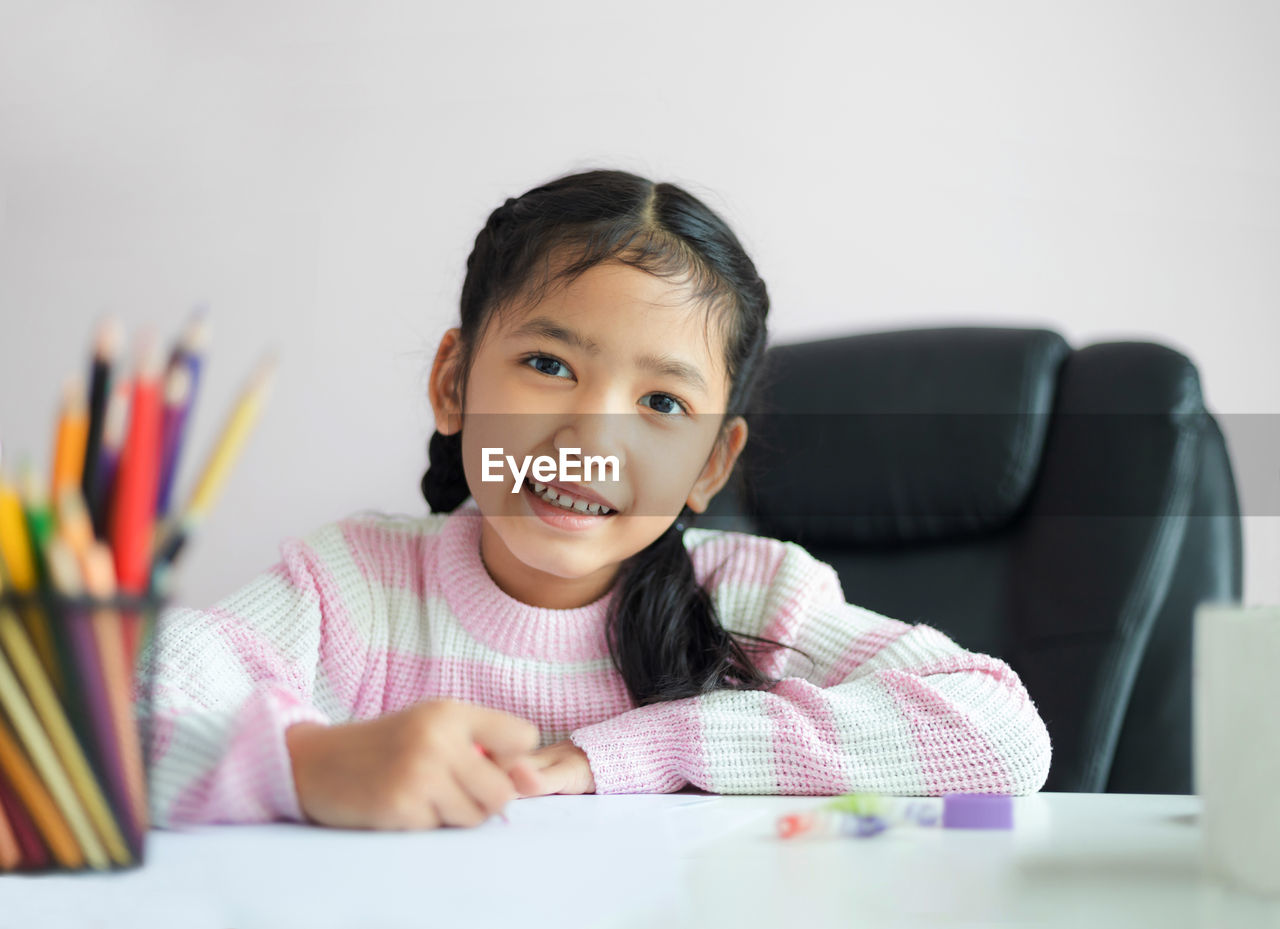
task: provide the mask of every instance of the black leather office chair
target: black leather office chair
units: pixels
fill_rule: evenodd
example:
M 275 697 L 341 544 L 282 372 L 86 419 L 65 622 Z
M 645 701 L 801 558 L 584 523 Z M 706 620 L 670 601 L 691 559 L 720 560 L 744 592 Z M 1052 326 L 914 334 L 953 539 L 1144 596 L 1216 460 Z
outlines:
M 934 625 L 967 649 L 1003 657 L 1022 678 L 1047 725 L 1055 749 L 1046 791 L 1191 793 L 1191 650 L 1193 610 L 1201 600 L 1239 600 L 1242 586 L 1241 528 L 1234 479 L 1221 430 L 1203 405 L 1196 368 L 1185 355 L 1151 342 L 1113 342 L 1072 349 L 1058 333 L 1042 329 L 957 327 L 875 333 L 771 347 L 740 467 L 696 525 L 744 531 L 795 541 L 838 570 L 847 600 L 900 620 Z

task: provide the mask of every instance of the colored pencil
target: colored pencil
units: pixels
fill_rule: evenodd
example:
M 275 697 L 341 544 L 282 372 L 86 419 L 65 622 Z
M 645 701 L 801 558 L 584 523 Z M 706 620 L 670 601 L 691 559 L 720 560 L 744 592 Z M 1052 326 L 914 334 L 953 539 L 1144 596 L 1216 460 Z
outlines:
M 82 746 L 69 723 L 62 706 L 37 661 L 22 627 L 15 622 L 8 622 L 0 615 L 0 639 L 21 682 L 62 768 L 66 772 L 76 797 L 110 858 L 118 865 L 130 864 L 131 858 L 123 834 L 110 810 L 105 796 Z
M 112 709 L 112 701 L 92 622 L 94 611 L 71 609 L 65 619 L 65 631 L 71 643 L 89 711 L 93 745 L 98 763 L 95 767 L 111 799 L 115 814 L 112 824 L 122 824 L 135 854 L 140 848 L 141 836 L 132 834 L 133 811 L 120 754 L 121 746 Z M 81 569 L 71 544 L 64 538 L 54 538 L 49 544 L 47 554 L 52 577 L 59 593 L 68 597 L 78 597 L 86 593 L 81 576 Z M 116 665 L 123 662 L 123 654 L 117 637 L 112 658 Z
M 137 723 L 132 710 L 132 681 L 122 642 L 120 616 L 116 609 L 101 608 L 69 617 L 68 633 L 76 633 L 80 666 L 84 668 L 86 679 L 94 682 L 86 700 L 92 704 L 100 769 L 134 853 L 141 857 L 143 837 L 148 825 L 145 779 Z M 100 601 L 109 601 L 116 593 L 113 564 L 109 548 L 93 539 L 85 506 L 77 493 L 67 491 L 59 502 L 59 534 L 76 563 L 60 565 L 65 593 L 76 586 L 78 578 L 83 578 L 83 592 Z
M 161 361 L 155 336 L 148 332 L 140 342 L 130 413 L 130 424 L 113 495 L 109 535 L 115 565 L 118 588 L 125 594 L 144 595 L 149 585 L 158 479 L 161 408 L 159 380 Z M 140 617 L 132 612 L 122 614 L 126 657 L 132 667 L 138 647 Z
M 118 610 L 98 609 L 93 614 L 93 626 L 115 730 L 118 735 L 118 747 L 128 802 L 129 819 L 140 856 L 142 838 L 149 826 L 149 815 L 144 761 L 137 716 L 134 710 L 134 676 L 121 647 L 121 624 Z M 109 549 L 101 543 L 94 543 L 84 557 L 83 566 L 87 588 L 95 598 L 108 598 L 115 595 L 113 563 Z
M 180 460 L 185 444 L 185 438 L 198 389 L 210 329 L 205 306 L 197 306 L 182 336 L 170 356 L 166 377 L 166 407 L 172 402 L 174 407 L 171 423 L 167 423 L 164 437 L 159 496 L 157 502 L 157 515 L 161 518 L 167 516 Z M 170 399 L 175 392 L 181 399 Z
M 15 832 L 4 806 L 0 803 L 0 871 L 12 871 L 18 867 L 22 859 L 22 852 Z
M 138 341 L 129 377 L 115 377 L 123 329 L 115 318 L 102 319 L 95 331 L 88 383 L 74 377 L 63 384 L 47 481 L 26 467 L 19 491 L 0 471 L 0 872 L 53 866 L 102 869 L 141 862 L 149 820 L 142 718 L 148 693 L 135 671 L 138 653 L 171 582 L 171 569 L 185 542 L 200 530 L 261 414 L 277 366 L 273 356 L 264 357 L 245 381 L 204 462 L 184 507 L 172 506 L 210 329 L 205 308 L 196 308 L 163 367 L 157 337 L 148 331 Z
M 156 559 L 161 570 L 167 570 L 190 537 L 198 530 L 221 489 L 247 438 L 261 413 L 276 370 L 276 361 L 273 354 L 268 354 L 257 366 L 247 382 L 229 416 L 188 502 L 179 519 L 170 525 L 162 535 L 157 551 Z
M 85 500 L 91 503 L 95 498 L 107 408 L 110 396 L 113 368 L 122 338 L 122 330 L 119 321 L 114 318 L 108 318 L 100 323 L 95 334 L 93 355 L 90 367 L 90 382 L 88 404 L 89 421 L 81 481 L 81 489 Z
M 104 418 L 102 445 L 100 449 L 92 493 L 87 499 L 96 536 L 103 541 L 107 541 L 110 517 L 110 508 L 120 456 L 126 437 L 129 409 L 130 383 L 126 381 L 114 386 L 109 397 Z
M 0 472 L 0 565 L 11 589 L 19 595 L 33 594 L 37 590 L 38 580 L 36 566 L 22 503 L 16 491 Z M 65 692 L 65 685 L 51 628 L 41 608 L 36 603 L 27 603 L 21 609 L 22 619 L 39 656 L 40 662 L 59 692 Z
M 66 382 L 55 430 L 55 439 L 50 490 L 50 497 L 55 499 L 63 486 L 77 486 L 81 485 L 89 425 L 89 419 L 83 382 L 74 376 Z
M 40 672 L 38 662 L 33 664 L 25 632 L 10 609 L 0 606 L 0 639 L 5 647 L 0 653 L 0 701 L 21 742 L 71 830 L 89 865 L 98 870 L 110 866 L 106 852 L 78 796 L 70 775 L 58 760 L 59 753 L 32 707 L 5 652 L 7 651 L 15 666 L 21 667 L 24 679 L 37 680 Z
M 192 383 L 190 369 L 182 364 L 169 369 L 165 377 L 161 432 L 161 463 L 160 478 L 156 508 L 157 518 L 163 518 L 169 509 L 177 461 L 181 447 L 181 440 L 189 406 L 190 392 Z
M 47 868 L 52 860 L 36 824 L 18 796 L 9 780 L 2 763 L 0 763 L 0 805 L 8 819 L 19 847 L 21 859 L 18 867 L 25 869 L 34 869 Z
M 2 714 L 0 714 L 0 766 L 15 794 L 38 829 L 49 851 L 57 862 L 65 868 L 73 869 L 83 867 L 86 861 L 84 852 L 78 843 L 70 827 L 46 785 L 32 768 Z M 0 653 L 0 663 L 5 660 Z
M 44 562 L 44 552 L 48 541 L 54 534 L 54 515 L 44 494 L 44 489 L 34 468 L 24 468 L 20 483 L 20 495 L 29 537 L 31 552 L 41 588 L 49 589 L 47 566 Z M 59 670 L 58 678 L 53 681 L 62 698 L 78 737 L 83 742 L 88 733 L 87 714 L 80 692 L 78 677 L 68 643 L 60 631 L 57 614 L 49 615 L 40 607 L 30 603 L 26 609 L 40 609 L 51 633 Z M 69 486 L 63 493 L 75 492 Z

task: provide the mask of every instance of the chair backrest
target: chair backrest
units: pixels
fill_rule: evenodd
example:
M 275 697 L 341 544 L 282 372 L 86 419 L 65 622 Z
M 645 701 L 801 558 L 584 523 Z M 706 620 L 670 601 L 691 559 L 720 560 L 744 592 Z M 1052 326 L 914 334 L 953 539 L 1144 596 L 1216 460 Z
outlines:
M 1055 332 L 1035 328 L 951 327 L 858 335 L 771 347 L 740 467 L 697 524 L 794 540 L 837 569 L 847 600 L 900 620 L 930 624 L 968 649 L 1004 658 L 1020 674 L 1050 731 L 1055 752 L 1046 790 L 1191 793 L 1191 619 L 1198 602 L 1240 598 L 1242 573 L 1239 508 L 1225 442 L 1214 418 L 1205 410 L 1195 367 L 1183 354 L 1150 342 L 1111 342 L 1074 350 Z

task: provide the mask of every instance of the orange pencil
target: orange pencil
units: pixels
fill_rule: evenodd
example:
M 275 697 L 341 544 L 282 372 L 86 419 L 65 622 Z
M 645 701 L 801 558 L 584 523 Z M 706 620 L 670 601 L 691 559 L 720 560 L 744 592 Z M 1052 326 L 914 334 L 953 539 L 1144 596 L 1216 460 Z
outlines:
M 63 487 L 81 485 L 86 445 L 89 431 L 89 421 L 84 385 L 81 379 L 72 377 L 65 384 L 61 407 L 56 427 L 50 497 L 55 500 Z
M 126 594 L 143 595 L 148 591 L 159 473 L 162 410 L 160 384 L 162 361 L 155 335 L 148 332 L 140 344 L 127 439 L 121 458 L 112 505 L 109 535 L 119 589 Z M 140 617 L 133 612 L 122 616 L 126 658 L 131 668 L 136 657 Z
M 22 857 L 21 850 L 16 836 L 2 805 L 0 805 L 0 871 L 10 871 L 15 869 L 21 861 Z
M 26 809 L 56 861 L 65 868 L 76 869 L 83 867 L 85 861 L 84 854 L 50 794 L 25 757 L 6 721 L 0 715 L 0 765 L 15 793 Z

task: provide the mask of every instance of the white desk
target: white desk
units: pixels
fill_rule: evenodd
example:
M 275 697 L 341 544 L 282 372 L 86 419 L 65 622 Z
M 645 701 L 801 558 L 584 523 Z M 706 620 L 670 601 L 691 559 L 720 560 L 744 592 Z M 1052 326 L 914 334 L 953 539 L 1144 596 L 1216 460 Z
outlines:
M 294 825 L 204 827 L 186 832 L 152 831 L 146 866 L 121 873 L 0 877 L 0 927 L 254 927 L 501 926 L 507 929 L 614 927 L 786 927 L 1032 924 L 1091 929 L 1110 927 L 1280 927 L 1280 903 L 1223 887 L 1206 875 L 1201 859 L 1198 796 L 1042 794 L 1016 799 L 1013 832 L 901 829 L 864 839 L 780 840 L 773 831 L 778 814 L 821 804 L 823 798 L 723 797 L 688 790 L 668 795 L 556 796 L 516 800 L 509 808 L 509 826 L 495 819 L 480 827 L 404 834 L 339 831 Z

